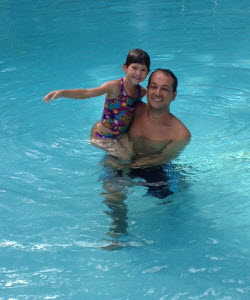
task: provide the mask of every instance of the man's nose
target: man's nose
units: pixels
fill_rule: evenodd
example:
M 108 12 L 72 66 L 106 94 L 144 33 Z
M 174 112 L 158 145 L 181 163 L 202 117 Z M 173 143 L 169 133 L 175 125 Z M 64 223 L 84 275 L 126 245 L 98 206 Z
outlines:
M 160 95 L 161 93 L 160 87 L 159 89 L 158 87 L 155 91 L 156 96 L 157 95 Z

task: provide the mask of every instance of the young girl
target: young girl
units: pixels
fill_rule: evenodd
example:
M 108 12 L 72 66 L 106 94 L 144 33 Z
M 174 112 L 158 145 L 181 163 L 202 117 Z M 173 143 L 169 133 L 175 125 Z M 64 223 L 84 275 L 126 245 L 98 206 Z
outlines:
M 61 97 L 77 99 L 83 99 L 100 96 L 101 95 L 106 94 L 105 102 L 102 116 L 100 121 L 93 127 L 91 135 L 91 140 L 95 139 L 99 140 L 102 139 L 118 138 L 120 134 L 126 132 L 130 124 L 132 116 L 132 113 L 136 105 L 146 93 L 145 89 L 138 84 L 144 81 L 150 70 L 150 59 L 148 54 L 144 51 L 140 49 L 132 49 L 128 55 L 125 64 L 123 64 L 123 70 L 127 76 L 123 78 L 107 82 L 100 86 L 92 89 L 83 89 L 61 90 L 53 91 L 46 95 L 43 100 L 48 102 Z

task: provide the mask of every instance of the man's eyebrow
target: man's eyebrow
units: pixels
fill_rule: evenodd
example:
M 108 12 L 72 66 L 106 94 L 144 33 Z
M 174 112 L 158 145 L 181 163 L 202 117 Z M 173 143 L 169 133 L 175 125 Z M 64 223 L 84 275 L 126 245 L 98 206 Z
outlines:
M 161 86 L 164 87 L 170 88 L 170 85 L 165 84 L 163 85 Z M 157 83 L 153 82 L 149 83 L 152 84 L 157 85 Z

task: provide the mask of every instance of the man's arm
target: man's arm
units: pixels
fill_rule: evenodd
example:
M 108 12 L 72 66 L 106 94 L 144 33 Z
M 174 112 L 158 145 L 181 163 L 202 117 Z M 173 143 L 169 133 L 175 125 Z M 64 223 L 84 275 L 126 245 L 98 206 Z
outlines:
M 190 140 L 190 137 L 186 139 L 179 141 L 173 141 L 166 146 L 164 150 L 160 153 L 156 155 L 146 156 L 148 157 L 142 157 L 135 160 L 134 161 L 130 166 L 130 168 L 138 168 L 157 165 L 168 163 L 172 160 L 176 158 L 184 149 L 188 144 Z

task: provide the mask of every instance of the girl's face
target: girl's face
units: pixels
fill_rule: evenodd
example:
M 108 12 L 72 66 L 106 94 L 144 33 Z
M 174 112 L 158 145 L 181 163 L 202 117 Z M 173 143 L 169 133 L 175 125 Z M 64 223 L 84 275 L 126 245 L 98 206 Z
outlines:
M 135 85 L 137 85 L 143 81 L 144 81 L 147 76 L 149 72 L 148 68 L 143 64 L 144 65 L 137 63 L 133 63 L 127 67 L 126 65 L 123 65 L 123 69 L 125 73 L 127 78 L 131 80 L 131 82 Z

